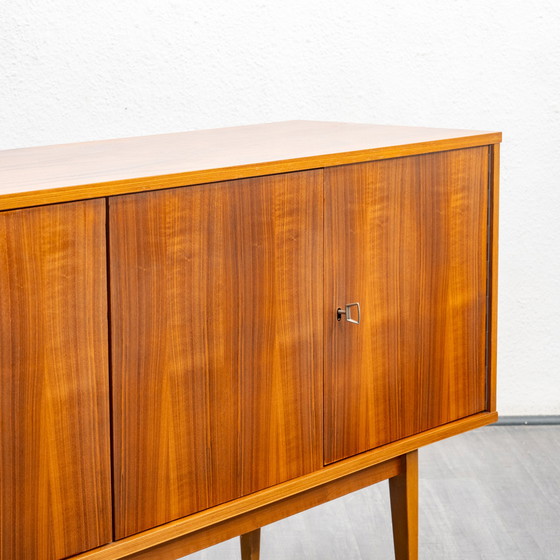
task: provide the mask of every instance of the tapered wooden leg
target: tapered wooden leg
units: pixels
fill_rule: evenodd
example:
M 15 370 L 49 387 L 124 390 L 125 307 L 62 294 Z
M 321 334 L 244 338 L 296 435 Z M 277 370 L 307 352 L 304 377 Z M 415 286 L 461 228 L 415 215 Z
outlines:
M 418 451 L 413 451 L 403 456 L 404 466 L 404 471 L 395 477 L 389 479 L 395 555 L 396 560 L 418 560 Z
M 242 560 L 259 560 L 260 554 L 260 528 L 248 533 L 244 534 L 240 536 L 241 554 Z

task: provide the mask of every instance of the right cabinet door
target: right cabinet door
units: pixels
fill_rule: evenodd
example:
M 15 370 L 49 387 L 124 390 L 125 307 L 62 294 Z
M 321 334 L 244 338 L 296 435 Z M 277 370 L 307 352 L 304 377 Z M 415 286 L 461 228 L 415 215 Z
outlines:
M 325 463 L 330 463 L 393 441 L 484 410 L 486 406 L 486 351 L 488 200 L 488 147 L 478 147 L 325 169 L 325 302 Z M 337 309 L 354 302 L 360 303 L 360 324 L 349 323 L 344 315 L 337 321 Z

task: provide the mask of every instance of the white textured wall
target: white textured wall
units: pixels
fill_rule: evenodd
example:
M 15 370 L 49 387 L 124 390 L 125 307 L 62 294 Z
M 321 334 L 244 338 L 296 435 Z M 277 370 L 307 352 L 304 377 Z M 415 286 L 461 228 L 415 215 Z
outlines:
M 497 130 L 504 131 L 502 166 L 500 287 L 499 407 L 502 414 L 560 414 L 560 12 L 559 0 L 469 0 L 453 1 L 337 0 L 284 0 L 278 3 L 253 0 L 114 0 L 110 1 L 3 0 L 0 6 L 0 148 L 8 148 L 264 122 L 297 118 Z

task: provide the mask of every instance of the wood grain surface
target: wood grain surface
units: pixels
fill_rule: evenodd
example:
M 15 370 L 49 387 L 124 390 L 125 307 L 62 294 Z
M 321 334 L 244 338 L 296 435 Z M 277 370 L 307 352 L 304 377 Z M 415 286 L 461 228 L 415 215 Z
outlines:
M 486 333 L 488 148 L 481 147 L 325 169 L 325 274 L 326 288 L 325 329 L 325 458 L 328 463 L 487 409 L 485 367 Z M 336 309 L 352 302 L 361 302 L 362 322 L 358 325 L 336 320 Z
M 110 467 L 105 230 L 105 201 L 97 200 L 0 213 L 0 559 L 5 560 L 53 560 L 70 556 L 111 541 Z
M 486 145 L 501 141 L 501 133 L 476 131 L 309 121 L 284 122 L 140 137 L 0 151 L 0 209 L 5 209 L 98 197 L 286 172 L 475 146 Z
M 0 152 L 0 211 L 0 254 L 0 560 L 114 559 L 170 559 L 242 533 L 244 556 L 258 558 L 258 527 L 403 471 L 402 456 L 426 444 L 496 420 L 497 216 L 500 133 L 299 121 L 282 123 Z M 397 557 L 414 558 L 413 481 L 401 474 L 392 483 Z M 336 320 L 336 309 L 358 300 L 362 307 L 361 325 Z M 113 490 L 111 484 L 110 402 L 113 415 Z M 84 199 L 92 200 L 17 210 L 13 209 Z M 107 286 L 109 285 L 111 322 L 108 326 Z
M 322 412 L 322 171 L 313 171 L 119 197 L 110 200 L 110 232 L 116 537 L 120 538 L 310 472 L 322 466 L 321 428 Z

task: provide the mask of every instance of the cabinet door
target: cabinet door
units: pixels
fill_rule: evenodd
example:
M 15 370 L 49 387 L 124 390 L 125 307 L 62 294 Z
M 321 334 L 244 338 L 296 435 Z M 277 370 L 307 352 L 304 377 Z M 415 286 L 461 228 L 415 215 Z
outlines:
M 325 459 L 328 463 L 466 416 L 485 409 L 486 375 L 485 359 L 486 339 L 488 148 L 482 147 L 338 167 L 325 170 L 326 215 L 325 276 L 328 283 L 326 294 L 325 417 Z M 360 325 L 336 320 L 336 308 L 358 301 L 361 307 Z
M 110 199 L 110 242 L 114 401 L 115 512 L 116 534 L 119 538 L 309 472 L 322 465 L 322 273 L 322 171 L 312 171 L 121 196 Z
M 112 538 L 111 515 L 107 308 L 106 302 L 105 201 L 96 200 L 4 212 L 0 214 L 0 559 L 48 560 L 64 558 L 109 542 Z

